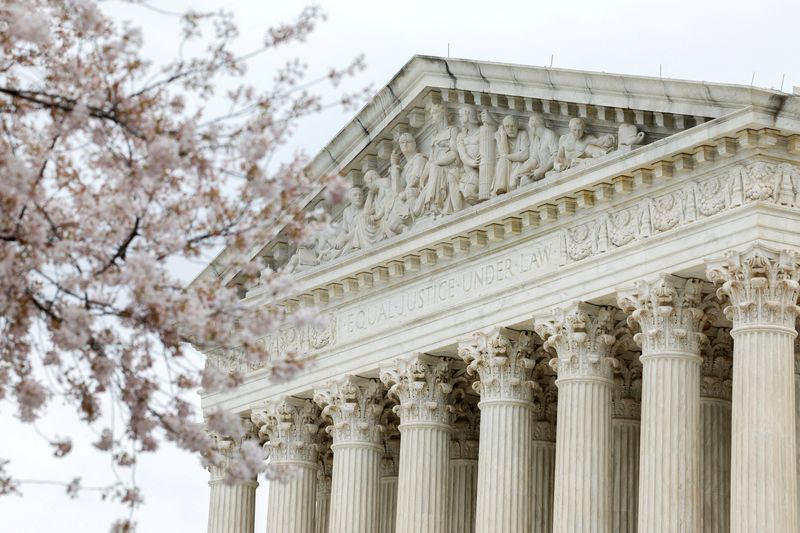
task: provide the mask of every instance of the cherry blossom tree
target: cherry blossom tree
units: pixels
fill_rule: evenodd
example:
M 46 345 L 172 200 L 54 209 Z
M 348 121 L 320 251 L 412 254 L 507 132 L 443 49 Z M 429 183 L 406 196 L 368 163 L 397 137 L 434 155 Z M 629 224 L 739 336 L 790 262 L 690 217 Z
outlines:
M 262 269 L 247 254 L 281 230 L 299 240 L 328 226 L 325 212 L 304 212 L 301 200 L 315 184 L 303 174 L 305 161 L 301 154 L 276 163 L 299 119 L 330 104 L 352 104 L 360 96 L 343 94 L 336 102 L 324 102 L 315 87 L 320 81 L 334 84 L 362 68 L 361 58 L 328 72 L 322 79 L 308 80 L 305 64 L 293 59 L 275 72 L 269 88 L 239 84 L 221 94 L 216 88 L 244 74 L 252 57 L 304 40 L 324 17 L 317 7 L 304 8 L 295 20 L 269 28 L 259 50 L 236 54 L 237 27 L 230 13 L 188 12 L 174 18 L 182 37 L 173 61 L 157 66 L 143 56 L 141 30 L 108 17 L 94 0 L 0 0 L 0 347 L 0 395 L 23 422 L 35 422 L 56 398 L 73 405 L 79 419 L 97 432 L 96 448 L 108 453 L 120 469 L 134 465 L 140 452 L 154 452 L 165 438 L 212 464 L 221 461 L 209 432 L 238 437 L 245 431 L 238 417 L 219 411 L 198 418 L 194 406 L 198 388 L 212 390 L 236 387 L 242 376 L 196 365 L 187 355 L 189 342 L 202 346 L 237 346 L 249 358 L 266 364 L 278 379 L 301 369 L 299 354 L 269 354 L 258 340 L 286 321 L 302 325 L 317 318 L 308 312 L 283 315 L 276 307 L 245 308 L 235 287 L 216 280 L 201 280 L 188 287 L 170 271 L 175 259 L 197 258 L 226 246 L 229 267 L 254 278 Z M 256 443 L 243 446 L 229 481 L 255 476 L 264 466 L 263 451 Z M 13 475 L 13 458 L 0 458 L 0 494 L 15 493 L 25 488 Z M 133 508 L 143 497 L 131 481 L 120 481 L 106 492 Z M 291 286 L 286 274 L 265 270 L 260 281 L 276 300 Z M 341 177 L 327 179 L 326 200 L 340 202 L 346 188 Z M 49 437 L 56 457 L 71 453 L 71 439 Z M 154 10 L 153 16 L 174 16 L 133 0 L 130 8 Z M 81 491 L 79 480 L 64 483 L 70 496 Z M 121 531 L 132 528 L 126 519 L 114 526 Z M 228 112 L 211 115 L 221 100 Z M 111 409 L 117 424 L 106 426 Z

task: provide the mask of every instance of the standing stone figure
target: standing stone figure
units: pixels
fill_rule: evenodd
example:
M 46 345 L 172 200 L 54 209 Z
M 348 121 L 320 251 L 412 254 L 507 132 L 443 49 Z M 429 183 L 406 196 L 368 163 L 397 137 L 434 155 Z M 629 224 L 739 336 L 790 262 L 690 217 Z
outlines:
M 518 171 L 520 178 L 520 186 L 542 179 L 547 171 L 552 170 L 558 150 L 558 137 L 556 133 L 547 127 L 544 117 L 539 113 L 533 113 L 529 120 L 529 129 L 531 138 L 529 159 L 522 164 Z
M 490 197 L 492 184 L 494 180 L 494 174 L 496 162 L 497 144 L 494 137 L 496 130 L 496 124 L 488 110 L 483 109 L 480 115 L 481 125 L 479 130 L 480 146 L 480 152 L 481 156 L 479 164 L 479 200 L 485 200 Z
M 529 156 L 530 146 L 528 132 L 519 129 L 516 117 L 509 115 L 503 118 L 502 124 L 495 135 L 497 143 L 497 161 L 492 191 L 495 196 L 515 189 L 519 169 Z
M 479 197 L 479 169 L 481 162 L 480 150 L 481 146 L 480 131 L 476 109 L 469 107 L 462 107 L 459 111 L 459 119 L 462 130 L 457 137 L 457 147 L 459 156 L 463 164 L 463 171 L 459 185 L 460 197 L 451 198 L 455 210 L 461 210 L 464 202 L 471 204 L 476 203 Z
M 429 112 L 434 128 L 432 139 L 431 152 L 427 182 L 419 197 L 415 206 L 414 213 L 423 215 L 428 213 L 445 214 L 453 212 L 452 204 L 448 197 L 448 183 L 457 183 L 459 171 L 459 164 L 457 143 L 458 129 L 448 124 L 446 108 L 442 104 L 434 103 L 429 106 Z
M 416 142 L 413 136 L 408 133 L 402 133 L 398 139 L 399 154 L 397 150 L 393 151 L 390 158 L 390 172 L 395 190 L 401 191 L 401 198 L 410 206 L 414 206 L 420 193 L 422 186 L 421 179 L 426 171 L 427 157 L 417 151 Z M 406 161 L 405 165 L 401 168 L 399 164 L 399 156 L 401 152 Z
M 560 172 L 584 163 L 593 158 L 602 157 L 612 150 L 616 143 L 615 135 L 606 135 L 599 137 L 586 133 L 586 122 L 581 118 L 572 118 L 569 123 L 569 133 L 562 136 L 559 141 L 559 147 L 554 166 L 555 170 Z

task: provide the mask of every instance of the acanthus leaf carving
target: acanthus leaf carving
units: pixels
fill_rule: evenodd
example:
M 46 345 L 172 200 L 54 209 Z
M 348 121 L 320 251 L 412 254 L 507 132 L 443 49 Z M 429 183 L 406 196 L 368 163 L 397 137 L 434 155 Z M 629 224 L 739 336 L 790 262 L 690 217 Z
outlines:
M 285 463 L 302 462 L 317 466 L 319 447 L 318 433 L 320 426 L 320 409 L 309 400 L 301 400 L 293 398 L 283 397 L 276 400 L 267 402 L 263 410 L 256 410 L 251 415 L 251 419 L 258 429 L 259 436 L 266 441 L 265 447 L 269 452 L 270 458 L 273 463 Z
M 757 242 L 746 251 L 731 251 L 723 258 L 706 262 L 707 274 L 710 280 L 719 286 L 717 294 L 720 299 L 727 299 L 729 303 L 724 310 L 726 317 L 734 322 L 734 328 L 750 326 L 778 326 L 794 330 L 796 319 L 800 312 L 797 302 L 800 291 L 800 261 L 797 250 L 775 250 Z
M 471 340 L 459 344 L 459 355 L 467 364 L 467 375 L 479 375 L 479 379 L 472 386 L 481 396 L 481 402 L 492 400 L 517 400 L 530 401 L 535 384 L 531 379 L 531 371 L 535 364 L 531 357 L 534 348 L 532 336 L 529 332 L 520 332 L 513 341 L 509 334 L 499 328 L 494 328 L 488 331 L 475 333 Z
M 315 390 L 313 401 L 323 408 L 322 415 L 330 417 L 333 423 L 327 428 L 333 439 L 333 446 L 345 443 L 356 443 L 382 445 L 382 436 L 383 428 L 379 422 L 383 409 L 383 388 L 377 380 L 363 378 L 347 375 L 342 378 L 331 381 Z
M 400 418 L 401 425 L 412 425 L 416 423 L 434 423 L 446 426 L 450 423 L 447 408 L 449 396 L 453 389 L 451 365 L 447 359 L 429 356 L 424 354 L 414 354 L 409 360 L 397 359 L 392 367 L 381 369 L 380 379 L 388 389 L 389 397 L 397 398 L 399 404 L 393 408 Z
M 681 352 L 699 357 L 701 347 L 707 341 L 702 331 L 707 317 L 701 304 L 702 300 L 703 281 L 698 279 L 685 279 L 663 274 L 652 282 L 641 281 L 634 287 L 620 290 L 616 299 L 620 308 L 630 315 L 628 319 L 631 326 L 637 323 L 641 331 L 634 336 L 634 340 L 642 346 L 643 358 L 652 354 Z
M 544 350 L 555 350 L 557 357 L 549 363 L 558 374 L 558 379 L 596 377 L 611 380 L 616 361 L 611 355 L 611 349 L 614 344 L 613 327 L 613 311 L 610 307 L 598 306 L 581 302 L 576 302 L 564 308 L 556 308 L 553 312 L 553 320 L 536 322 L 535 330 L 544 340 Z

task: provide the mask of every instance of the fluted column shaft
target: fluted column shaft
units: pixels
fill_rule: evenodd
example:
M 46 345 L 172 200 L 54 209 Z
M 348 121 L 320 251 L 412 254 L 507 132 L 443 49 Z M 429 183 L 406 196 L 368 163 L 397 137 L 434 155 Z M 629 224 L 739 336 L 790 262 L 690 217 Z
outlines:
M 389 395 L 398 399 L 399 403 L 395 410 L 400 419 L 400 455 L 397 494 L 397 516 L 402 518 L 396 524 L 396 533 L 448 533 L 449 459 L 451 434 L 450 417 L 447 405 L 452 390 L 450 360 L 415 353 L 409 360 L 397 360 L 392 367 L 381 370 L 381 379 L 389 388 Z
M 319 408 L 310 401 L 289 397 L 282 397 L 267 403 L 263 411 L 254 411 L 251 415 L 251 419 L 259 428 L 259 434 L 267 439 L 266 445 L 270 453 L 270 461 L 272 465 L 290 472 L 285 479 L 274 480 L 270 484 L 267 517 L 267 533 L 314 533 L 316 507 L 318 464 L 318 454 Z
M 474 385 L 482 397 L 478 405 L 480 411 L 480 437 L 475 533 L 509 533 L 528 532 L 532 530 L 532 418 L 533 401 L 530 373 L 533 363 L 530 357 L 534 349 L 530 334 L 520 333 L 514 341 L 502 331 L 493 330 L 486 333 L 475 333 L 473 342 L 460 345 L 459 354 L 468 363 L 468 373 L 477 373 L 481 380 Z
M 613 480 L 612 505 L 612 532 L 617 533 L 636 533 L 638 518 L 638 490 L 640 443 L 640 432 L 641 428 L 639 420 L 627 418 L 612 418 L 612 476 Z
M 754 533 L 758 531 L 797 531 L 797 486 L 795 456 L 795 409 L 793 373 L 794 368 L 793 351 L 794 331 L 781 328 L 756 328 L 738 329 L 735 323 L 731 333 L 734 339 L 731 493 L 731 532 L 736 533 Z
M 323 414 L 332 417 L 333 423 L 328 429 L 333 439 L 332 449 L 333 455 L 329 528 L 329 533 L 374 533 L 378 531 L 380 514 L 380 484 L 381 462 L 384 451 L 382 434 L 379 422 L 383 409 L 383 390 L 378 381 L 346 376 L 342 379 L 330 382 L 315 391 L 314 401 L 324 407 Z
M 402 424 L 399 427 L 401 432 L 400 465 L 397 494 L 397 515 L 401 517 L 396 526 L 396 533 L 448 533 L 449 517 L 447 511 L 449 480 L 449 452 L 450 432 L 447 426 L 438 424 L 422 425 L 415 423 L 410 425 Z
M 378 531 L 380 533 L 395 533 L 396 528 L 397 506 L 398 482 L 398 477 L 394 475 L 392 476 L 382 476 L 380 483 L 380 525 Z
M 532 478 L 531 403 L 522 401 L 492 400 L 478 403 L 481 413 L 478 483 L 478 496 L 476 514 L 476 533 L 483 533 L 529 531 L 531 527 Z
M 318 490 L 317 493 L 315 519 L 315 533 L 328 533 L 329 529 L 330 503 L 331 493 L 329 488 L 323 491 Z
M 279 465 L 290 467 L 292 471 L 287 480 L 270 482 L 267 517 L 267 533 L 314 533 L 317 489 L 317 474 L 318 466 L 314 463 L 295 462 L 283 461 Z
M 795 339 L 795 374 L 794 378 L 795 388 L 795 414 L 796 458 L 797 480 L 797 496 L 798 520 L 800 520 L 800 373 L 797 371 L 800 370 L 800 352 L 798 352 L 797 339 Z
M 553 513 L 556 458 L 556 445 L 554 441 L 548 440 L 533 440 L 532 455 L 533 470 L 532 474 L 533 486 L 533 533 L 551 533 L 553 529 Z
M 639 531 L 691 533 L 699 529 L 699 430 L 700 355 L 691 353 L 643 353 L 642 421 L 639 490 Z
M 701 450 L 700 457 L 700 476 L 702 495 L 701 518 L 701 533 L 730 533 L 730 486 L 731 436 L 731 401 L 726 399 L 702 396 L 700 401 Z
M 212 471 L 212 478 L 210 482 L 210 501 L 208 523 L 208 533 L 253 533 L 255 520 L 255 494 L 258 483 L 253 481 L 231 485 L 225 484 L 221 477 L 215 476 Z
M 380 445 L 360 442 L 345 442 L 332 445 L 334 456 L 332 483 L 330 523 L 330 533 L 374 533 L 378 528 L 379 516 L 380 463 L 383 450 Z
M 545 340 L 544 349 L 555 349 L 559 358 L 552 360 L 551 365 L 557 371 L 558 403 L 556 434 L 556 460 L 553 529 L 554 533 L 611 533 L 612 517 L 612 468 L 611 414 L 614 360 L 609 356 L 615 340 L 610 334 L 613 329 L 612 309 L 578 302 L 564 309 L 555 309 L 553 322 L 537 323 L 536 329 Z
M 610 533 L 611 521 L 611 401 L 612 380 L 608 378 L 575 376 L 566 379 L 559 377 L 557 383 L 559 391 L 558 412 L 558 422 L 556 430 L 556 462 L 554 508 L 554 533 Z
M 651 533 L 695 533 L 700 529 L 700 481 L 699 477 L 700 431 L 700 374 L 702 359 L 699 351 L 706 337 L 701 333 L 704 313 L 701 307 L 703 281 L 696 279 L 686 279 L 663 275 L 652 282 L 640 282 L 636 287 L 618 295 L 618 304 L 630 314 L 629 321 L 638 323 L 642 332 L 633 337 L 643 347 L 640 359 L 642 366 L 641 431 L 639 477 L 638 531 Z
M 723 311 L 732 322 L 733 352 L 731 495 L 731 533 L 796 532 L 798 527 L 797 483 L 795 425 L 794 340 L 797 334 L 795 328 L 798 311 L 797 302 L 800 291 L 800 260 L 794 251 L 776 251 L 757 243 L 744 252 L 730 252 L 726 258 L 707 262 L 707 274 L 712 281 L 720 285 L 716 295 L 728 298 L 730 303 Z
M 450 529 L 450 533 L 474 533 L 475 529 L 476 506 L 477 502 L 478 464 L 477 458 L 473 459 L 450 459 Z

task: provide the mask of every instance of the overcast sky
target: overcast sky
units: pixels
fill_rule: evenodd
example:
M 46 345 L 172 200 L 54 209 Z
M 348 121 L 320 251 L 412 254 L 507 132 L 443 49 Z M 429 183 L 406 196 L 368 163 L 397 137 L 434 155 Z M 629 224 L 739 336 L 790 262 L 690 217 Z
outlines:
M 379 90 L 414 54 L 447 55 L 449 45 L 451 57 L 547 66 L 553 56 L 553 67 L 656 76 L 690 79 L 743 84 L 779 89 L 784 75 L 783 90 L 789 92 L 800 83 L 799 43 L 796 28 L 800 15 L 800 2 L 767 0 L 757 2 L 692 0 L 591 2 L 585 1 L 419 1 L 383 2 L 361 0 L 321 1 L 329 17 L 305 45 L 294 47 L 279 58 L 262 57 L 253 62 L 248 78 L 253 84 L 268 84 L 279 60 L 293 54 L 308 63 L 312 72 L 323 74 L 328 66 L 344 64 L 363 52 L 369 66 L 348 87 L 372 85 Z M 168 446 L 155 456 L 142 458 L 136 475 L 145 492 L 146 503 L 135 516 L 140 532 L 205 532 L 208 500 L 207 474 L 193 458 Z M 85 443 L 95 439 L 91 433 L 77 431 L 81 426 L 68 411 L 53 411 L 39 426 L 44 433 L 75 436 L 76 451 L 64 460 L 48 459 L 49 448 L 30 426 L 18 424 L 13 418 L 8 401 L 0 404 L 0 457 L 12 459 L 11 471 L 26 479 L 69 479 L 80 475 L 85 485 L 105 484 L 111 476 L 107 459 L 87 450 Z M 110 522 L 124 512 L 119 506 L 102 502 L 93 494 L 69 501 L 61 488 L 25 486 L 25 496 L 0 498 L 0 530 L 15 533 L 39 532 L 60 533 L 107 531 Z M 254 0 L 203 1 L 152 0 L 153 5 L 178 11 L 190 6 L 199 10 L 223 7 L 235 10 L 240 24 L 243 51 L 255 48 L 269 25 L 293 15 L 303 6 L 303 2 Z M 105 8 L 144 27 L 147 52 L 157 61 L 168 59 L 175 49 L 175 22 L 139 7 L 110 2 Z M 289 150 L 302 149 L 313 157 L 346 123 L 353 114 L 332 109 L 304 121 Z M 258 533 L 265 530 L 266 490 L 258 489 Z M 188 280 L 201 268 L 200 264 L 183 267 L 179 274 Z

